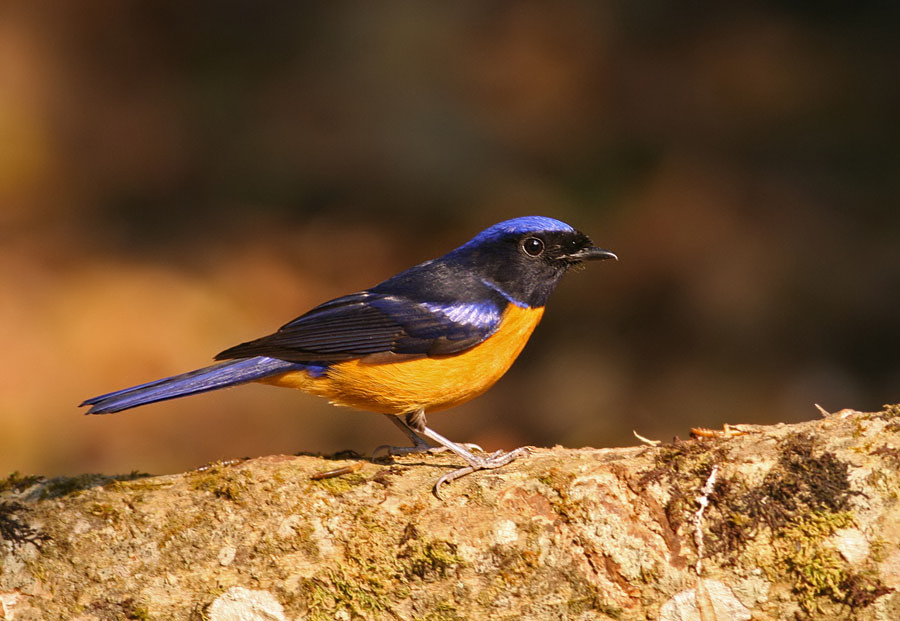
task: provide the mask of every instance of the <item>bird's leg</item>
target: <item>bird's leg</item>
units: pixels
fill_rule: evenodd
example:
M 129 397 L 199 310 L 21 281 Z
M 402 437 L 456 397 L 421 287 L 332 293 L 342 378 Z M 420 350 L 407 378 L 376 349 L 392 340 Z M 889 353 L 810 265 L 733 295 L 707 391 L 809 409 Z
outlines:
M 397 447 L 389 445 L 381 445 L 375 448 L 373 452 L 373 456 L 383 450 L 390 456 L 403 456 L 411 454 L 424 453 L 430 453 L 434 454 L 444 452 L 450 449 L 444 446 L 432 447 L 421 437 L 406 423 L 399 417 L 395 415 L 387 414 L 385 416 L 405 433 L 413 443 L 413 447 Z M 476 444 L 464 444 L 470 451 L 474 450 L 483 451 L 481 447 Z
M 414 453 L 428 452 L 431 448 L 427 442 L 418 435 L 397 416 L 390 414 L 385 414 L 385 417 L 398 427 L 408 436 L 413 443 L 413 447 L 396 447 L 388 445 L 382 445 L 375 448 L 373 454 L 385 449 L 389 455 L 404 455 Z
M 486 457 L 480 457 L 475 455 L 463 445 L 453 442 L 426 426 L 424 410 L 419 411 L 406 415 L 406 423 L 414 433 L 423 435 L 451 451 L 467 462 L 467 466 L 444 475 L 438 479 L 434 486 L 434 493 L 439 499 L 441 486 L 478 470 L 498 468 L 508 464 L 523 455 L 527 455 L 529 451 L 525 446 L 508 452 L 498 451 Z

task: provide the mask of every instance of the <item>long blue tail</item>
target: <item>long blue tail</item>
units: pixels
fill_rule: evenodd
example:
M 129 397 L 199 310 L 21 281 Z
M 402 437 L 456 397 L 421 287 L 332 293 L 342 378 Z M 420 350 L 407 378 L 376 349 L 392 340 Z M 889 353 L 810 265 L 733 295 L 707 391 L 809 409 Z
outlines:
M 241 384 L 305 367 L 300 364 L 262 356 L 252 358 L 226 361 L 204 368 L 91 398 L 84 401 L 80 406 L 92 406 L 85 414 L 101 414 L 117 412 L 138 406 Z

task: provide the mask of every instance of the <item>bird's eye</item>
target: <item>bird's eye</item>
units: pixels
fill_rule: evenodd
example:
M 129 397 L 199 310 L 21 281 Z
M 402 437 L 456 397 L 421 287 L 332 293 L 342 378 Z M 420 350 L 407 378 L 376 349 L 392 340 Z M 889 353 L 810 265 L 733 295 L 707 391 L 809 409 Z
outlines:
M 528 255 L 532 257 L 540 256 L 544 249 L 544 242 L 540 239 L 536 237 L 528 237 L 521 243 L 522 250 Z

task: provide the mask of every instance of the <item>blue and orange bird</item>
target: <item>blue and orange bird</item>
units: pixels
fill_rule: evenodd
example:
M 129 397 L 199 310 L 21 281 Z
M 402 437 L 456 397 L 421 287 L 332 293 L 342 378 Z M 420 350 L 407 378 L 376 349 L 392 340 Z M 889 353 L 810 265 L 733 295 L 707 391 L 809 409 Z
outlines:
M 444 256 L 418 264 L 369 289 L 327 301 L 281 327 L 277 332 L 227 349 L 216 356 L 218 364 L 85 400 L 81 406 L 91 406 L 87 414 L 112 413 L 151 403 L 252 382 L 259 382 L 298 389 L 329 399 L 332 403 L 387 415 L 413 441 L 414 447 L 387 447 L 392 455 L 450 449 L 468 465 L 443 476 L 434 484 L 436 495 L 443 484 L 475 471 L 504 466 L 528 451 L 524 448 L 482 456 L 474 453 L 477 447 L 452 442 L 427 426 L 425 413 L 453 407 L 484 393 L 506 372 L 518 356 L 543 315 L 545 304 L 567 269 L 588 260 L 617 259 L 611 251 L 595 247 L 587 236 L 557 219 L 529 215 L 495 224 Z M 440 445 L 433 449 L 422 436 Z

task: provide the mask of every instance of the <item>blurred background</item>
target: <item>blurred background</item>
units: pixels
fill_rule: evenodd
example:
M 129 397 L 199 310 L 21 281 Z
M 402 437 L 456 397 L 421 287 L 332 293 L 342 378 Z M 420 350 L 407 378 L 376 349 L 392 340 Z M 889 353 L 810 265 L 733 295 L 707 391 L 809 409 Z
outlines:
M 819 417 L 813 404 L 871 410 L 900 399 L 900 105 L 898 4 L 889 2 L 718 3 L 714 2 L 278 3 L 85 0 L 75 3 L 33 1 L 0 5 L 0 473 L 173 472 L 220 458 L 356 449 L 406 440 L 380 416 L 333 407 L 314 397 L 258 384 L 107 416 L 83 417 L 76 406 L 84 398 L 205 365 L 220 349 L 270 332 L 315 304 L 374 284 L 410 265 L 446 252 L 497 220 L 538 213 L 568 221 L 620 255 L 620 262 L 595 264 L 565 279 L 520 361 L 486 396 L 429 420 L 443 435 L 495 449 L 525 445 L 605 446 L 635 444 L 631 431 L 666 440 L 695 426 L 804 420 Z

